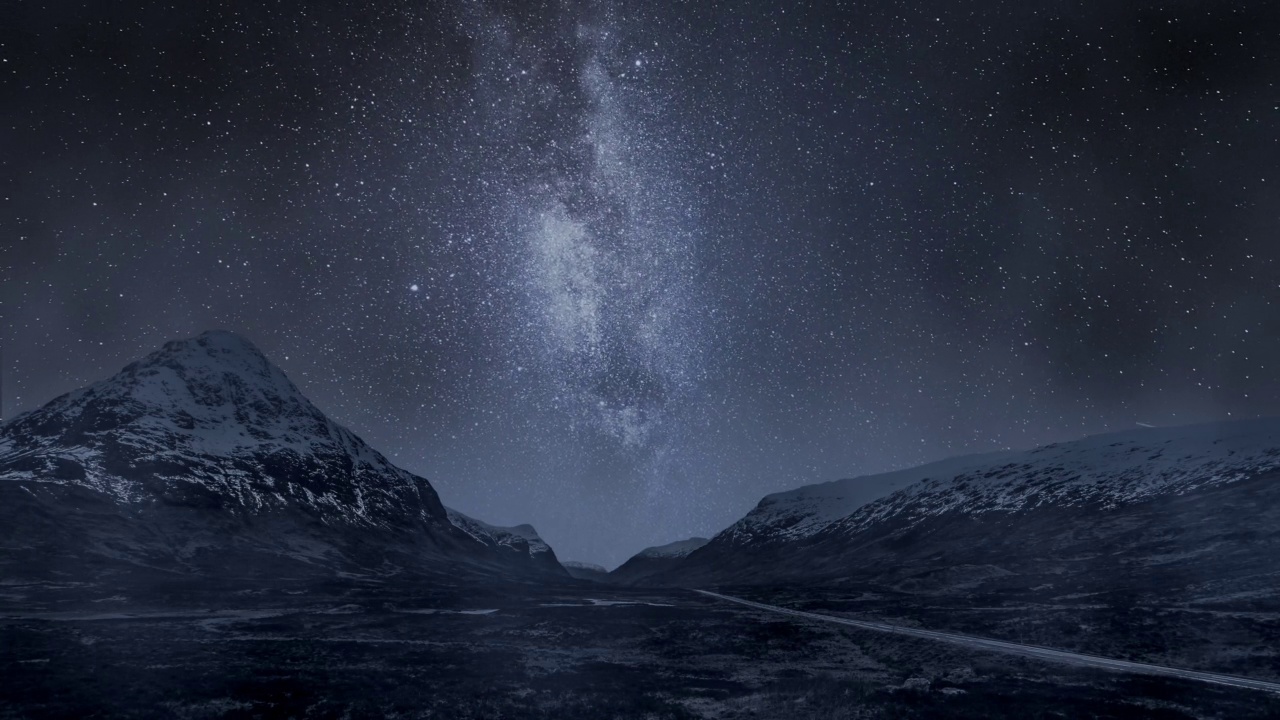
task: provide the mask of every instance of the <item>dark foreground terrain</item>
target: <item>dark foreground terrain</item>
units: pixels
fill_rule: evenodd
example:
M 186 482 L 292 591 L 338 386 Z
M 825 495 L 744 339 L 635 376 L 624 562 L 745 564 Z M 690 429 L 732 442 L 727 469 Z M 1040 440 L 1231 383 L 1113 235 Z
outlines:
M 1063 666 L 802 620 L 720 602 L 686 591 L 619 590 L 590 585 L 414 588 L 357 578 L 324 586 L 280 584 L 213 596 L 207 586 L 150 583 L 134 597 L 89 586 L 5 584 L 0 593 L 0 717 L 147 717 L 222 718 L 284 717 L 525 718 L 705 718 L 1096 717 L 1209 718 L 1280 717 L 1280 696 L 1177 680 L 1132 676 Z M 981 631 L 1005 624 L 925 603 L 872 594 L 755 590 L 753 596 L 785 604 Z M 1223 667 L 1216 660 L 1201 670 L 1260 670 L 1257 658 L 1247 666 Z M 1063 615 L 1049 613 L 1047 623 L 1068 622 Z M 1275 620 L 1253 618 L 1251 622 L 1275 628 Z

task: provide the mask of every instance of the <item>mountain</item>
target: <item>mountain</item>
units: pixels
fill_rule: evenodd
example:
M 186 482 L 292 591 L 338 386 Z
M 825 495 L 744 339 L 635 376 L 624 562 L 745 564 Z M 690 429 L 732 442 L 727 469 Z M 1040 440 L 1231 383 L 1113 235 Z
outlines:
M 1280 418 L 1112 433 L 1023 451 L 963 457 L 901 471 L 810 486 L 765 497 L 754 510 L 669 570 L 644 580 L 658 584 L 875 583 L 903 590 L 948 593 L 983 587 L 1052 587 L 1061 592 L 1094 592 L 1124 588 L 1163 593 L 1166 600 L 1186 601 L 1234 592 L 1245 593 L 1280 587 Z
M 455 526 L 430 483 L 397 467 L 312 405 L 281 371 L 244 338 L 225 332 L 210 332 L 193 339 L 171 342 L 110 378 L 61 397 L 0 427 L 0 573 L 5 576 L 84 577 L 146 570 L 174 574 L 267 576 L 343 572 L 361 574 L 488 572 L 543 573 L 550 567 L 532 556 L 503 552 Z
M 707 544 L 709 540 L 705 538 L 695 537 L 659 546 L 646 548 L 629 559 L 609 574 L 609 581 L 626 585 L 642 583 L 648 578 L 671 570 L 680 565 L 681 561 L 691 553 Z
M 567 568 L 560 563 L 551 547 L 542 539 L 531 525 L 525 524 L 512 527 L 498 527 L 473 518 L 451 508 L 445 508 L 450 522 L 476 540 L 504 555 L 508 555 L 523 563 L 527 563 L 553 575 L 568 576 Z
M 594 581 L 603 583 L 609 581 L 608 572 L 604 567 L 597 564 L 575 561 L 565 561 L 561 563 L 571 576 L 577 579 Z

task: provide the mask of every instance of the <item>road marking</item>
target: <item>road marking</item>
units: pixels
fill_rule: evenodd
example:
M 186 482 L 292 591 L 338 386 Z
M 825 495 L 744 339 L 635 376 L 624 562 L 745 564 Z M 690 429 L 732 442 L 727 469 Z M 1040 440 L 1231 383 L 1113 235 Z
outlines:
M 693 590 L 700 594 L 766 611 L 808 619 L 845 625 L 867 630 L 889 633 L 956 644 L 967 647 L 1023 656 L 1052 662 L 1105 669 L 1119 672 L 1180 678 L 1215 684 L 1251 689 L 1280 694 L 1280 683 L 1222 674 L 1183 669 L 1082 654 L 1056 649 L 960 634 L 927 630 L 876 622 L 854 620 L 765 604 L 704 590 Z

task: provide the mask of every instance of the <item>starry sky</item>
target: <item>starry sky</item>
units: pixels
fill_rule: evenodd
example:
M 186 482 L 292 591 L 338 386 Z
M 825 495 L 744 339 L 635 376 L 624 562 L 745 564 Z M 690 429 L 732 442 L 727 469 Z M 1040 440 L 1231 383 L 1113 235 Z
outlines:
M 223 327 L 254 340 L 320 407 L 406 468 L 430 479 L 447 504 L 496 524 L 533 523 L 563 558 L 616 565 L 644 546 L 720 531 L 770 492 L 967 453 L 1032 446 L 1110 430 L 1278 414 L 1280 381 L 1280 5 L 1271 0 L 1201 1 L 868 0 L 863 2 L 503 2 L 463 0 L 174 3 L 30 2 L 0 4 L 0 309 L 6 418 L 109 374 L 167 340 Z

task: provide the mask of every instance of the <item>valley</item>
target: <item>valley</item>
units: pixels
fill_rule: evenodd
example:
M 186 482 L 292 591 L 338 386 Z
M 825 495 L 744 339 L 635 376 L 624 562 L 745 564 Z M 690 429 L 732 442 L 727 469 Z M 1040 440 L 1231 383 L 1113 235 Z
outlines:
M 1264 718 L 1280 714 L 1280 697 L 1246 689 L 1074 667 L 795 618 L 723 602 L 685 590 L 620 589 L 582 583 L 469 586 L 353 578 L 319 584 L 284 581 L 226 593 L 197 583 L 150 578 L 140 599 L 121 594 L 120 588 L 7 584 L 0 602 L 0 670 L 0 717 L 69 716 L 211 718 L 215 717 L 684 718 L 951 718 L 1071 716 L 1188 718 L 1197 717 Z M 857 612 L 890 617 L 902 607 L 901 598 L 863 596 Z M 830 607 L 837 599 L 756 591 L 778 602 Z

